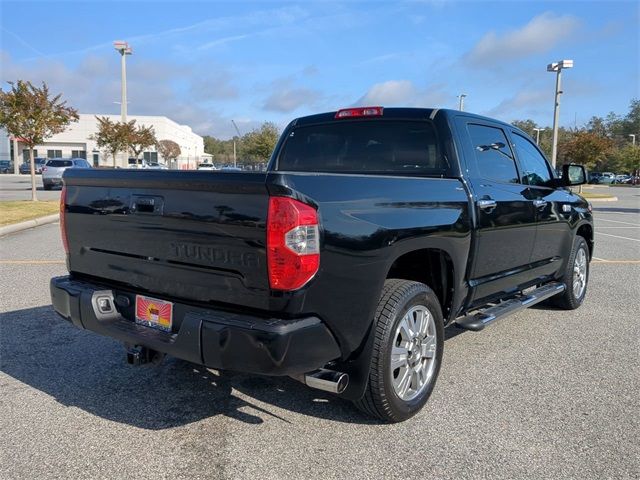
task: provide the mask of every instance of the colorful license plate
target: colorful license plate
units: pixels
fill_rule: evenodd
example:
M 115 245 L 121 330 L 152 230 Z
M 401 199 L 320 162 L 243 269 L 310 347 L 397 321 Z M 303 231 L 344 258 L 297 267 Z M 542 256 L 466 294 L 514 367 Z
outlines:
M 136 314 L 135 319 L 136 323 L 158 329 L 163 331 L 170 332 L 172 325 L 173 303 L 141 295 L 136 295 Z

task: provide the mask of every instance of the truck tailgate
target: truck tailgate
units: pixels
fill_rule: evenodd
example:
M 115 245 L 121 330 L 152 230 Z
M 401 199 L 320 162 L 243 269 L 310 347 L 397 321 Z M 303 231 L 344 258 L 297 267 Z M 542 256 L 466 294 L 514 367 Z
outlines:
M 75 170 L 65 173 L 66 197 L 66 229 L 69 242 L 69 269 L 71 273 L 82 274 L 126 285 L 142 292 L 199 302 L 220 302 L 262 309 L 267 307 L 269 289 L 265 248 L 266 237 L 265 228 L 268 205 L 268 195 L 265 183 L 266 174 L 256 173 L 237 173 L 111 170 Z

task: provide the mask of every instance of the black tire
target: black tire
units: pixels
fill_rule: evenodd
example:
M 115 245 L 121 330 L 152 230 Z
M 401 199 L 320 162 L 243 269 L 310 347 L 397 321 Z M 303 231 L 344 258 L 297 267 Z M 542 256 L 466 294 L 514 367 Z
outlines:
M 590 258 L 589 249 L 586 240 L 581 236 L 577 235 L 574 240 L 570 256 L 563 275 L 560 281 L 564 283 L 566 288 L 563 293 L 551 298 L 549 304 L 567 310 L 573 310 L 579 308 L 582 304 L 585 298 L 588 287 L 589 271 L 589 262 Z M 574 276 L 574 268 L 580 251 L 583 251 L 586 257 L 586 261 L 585 284 L 582 292 L 578 297 L 574 292 L 573 284 Z
M 375 315 L 373 336 L 375 334 L 368 383 L 363 398 L 354 402 L 359 409 L 368 414 L 388 422 L 398 422 L 408 419 L 422 409 L 432 392 L 438 376 L 442 359 L 444 346 L 444 331 L 442 310 L 435 293 L 428 287 L 421 283 L 397 279 L 390 279 L 385 282 Z M 424 306 L 432 316 L 435 326 L 435 354 L 432 358 L 435 362 L 432 372 L 415 398 L 406 401 L 400 398 L 393 387 L 393 373 L 390 369 L 391 365 L 391 351 L 396 341 L 396 334 L 398 326 L 407 312 L 414 306 Z
M 44 190 L 50 190 L 52 189 L 52 185 L 45 183 L 43 183 Z

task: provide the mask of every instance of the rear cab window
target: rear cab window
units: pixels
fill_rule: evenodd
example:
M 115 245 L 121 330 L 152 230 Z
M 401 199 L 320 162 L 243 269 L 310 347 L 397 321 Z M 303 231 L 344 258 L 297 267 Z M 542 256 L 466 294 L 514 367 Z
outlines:
M 65 167 L 69 167 L 73 165 L 73 162 L 70 160 L 48 160 L 46 164 L 47 167 L 52 167 L 56 168 Z
M 519 178 L 514 156 L 504 131 L 500 128 L 481 124 L 467 123 L 467 129 L 475 157 L 478 174 L 483 178 L 503 183 L 519 183 Z
M 295 127 L 288 133 L 280 150 L 276 169 L 280 171 L 305 172 L 387 174 L 413 174 L 431 176 L 450 176 L 450 168 L 440 150 L 434 125 L 428 120 L 368 119 L 366 120 L 343 120 Z

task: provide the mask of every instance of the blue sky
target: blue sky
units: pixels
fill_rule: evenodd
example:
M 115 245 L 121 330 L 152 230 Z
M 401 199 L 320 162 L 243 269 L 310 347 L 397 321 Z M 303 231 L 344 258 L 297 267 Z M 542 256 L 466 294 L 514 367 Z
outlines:
M 173 2 L 1 2 L 0 54 L 2 81 L 21 79 L 46 82 L 83 113 L 119 113 L 119 59 L 111 44 L 116 38 L 129 41 L 135 52 L 128 60 L 129 114 L 161 114 L 191 126 L 196 132 L 226 138 L 233 134 L 232 118 L 246 131 L 268 120 L 282 126 L 297 116 L 354 105 L 457 107 L 457 94 L 466 93 L 465 109 L 507 120 L 530 118 L 546 126 L 552 122 L 554 75 L 546 72 L 546 64 L 566 57 L 575 60 L 575 68 L 564 73 L 561 123 L 567 126 L 582 125 L 593 115 L 605 115 L 610 111 L 626 113 L 630 99 L 640 96 L 640 3 L 635 1 L 495 2 L 433 0 L 409 2 Z

